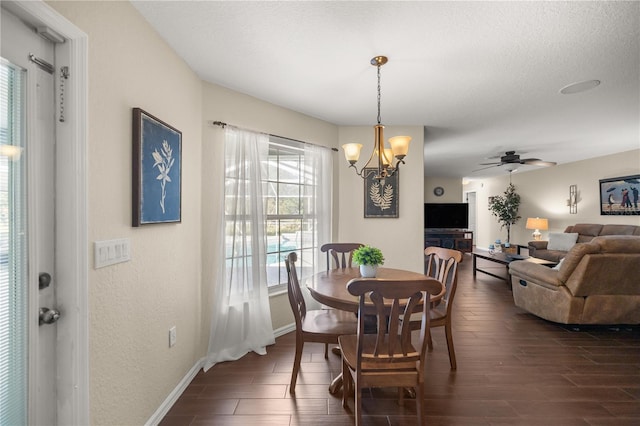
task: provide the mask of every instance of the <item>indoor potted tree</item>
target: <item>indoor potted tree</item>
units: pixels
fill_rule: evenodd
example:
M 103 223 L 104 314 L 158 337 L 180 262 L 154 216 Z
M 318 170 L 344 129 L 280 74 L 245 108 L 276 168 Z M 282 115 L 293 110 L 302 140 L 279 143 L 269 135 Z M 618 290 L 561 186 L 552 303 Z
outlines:
M 507 242 L 510 242 L 510 226 L 516 223 L 521 218 L 518 214 L 518 211 L 520 203 L 520 196 L 515 191 L 515 186 L 510 182 L 503 195 L 495 196 L 490 198 L 488 207 L 492 214 L 497 217 L 502 229 L 503 228 L 507 227 Z
M 353 261 L 360 266 L 360 272 L 362 277 L 369 278 L 375 277 L 378 265 L 382 265 L 384 262 L 384 257 L 380 249 L 366 245 L 354 250 L 353 255 Z

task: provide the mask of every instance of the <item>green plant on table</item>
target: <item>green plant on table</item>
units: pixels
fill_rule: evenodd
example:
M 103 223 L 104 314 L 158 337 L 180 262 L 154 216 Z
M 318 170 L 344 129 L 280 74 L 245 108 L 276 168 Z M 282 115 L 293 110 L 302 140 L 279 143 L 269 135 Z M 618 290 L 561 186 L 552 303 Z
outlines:
M 354 250 L 353 255 L 353 261 L 359 265 L 382 265 L 384 262 L 384 257 L 380 249 L 373 247 L 367 245 Z

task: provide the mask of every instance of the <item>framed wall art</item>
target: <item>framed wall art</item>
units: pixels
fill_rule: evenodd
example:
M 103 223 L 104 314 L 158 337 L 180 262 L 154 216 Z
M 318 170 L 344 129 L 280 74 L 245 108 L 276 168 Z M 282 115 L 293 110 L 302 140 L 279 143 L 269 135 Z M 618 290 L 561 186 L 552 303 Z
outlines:
M 600 180 L 600 203 L 601 215 L 640 215 L 639 199 L 640 183 L 640 175 L 631 175 L 622 177 Z
M 364 190 L 364 218 L 399 218 L 399 172 L 397 169 L 394 174 L 383 181 L 379 181 L 374 177 L 377 173 L 377 168 L 365 169 Z
M 181 222 L 181 158 L 182 136 L 181 132 L 168 124 L 139 108 L 133 108 L 133 157 L 132 226 L 137 227 L 144 224 L 165 223 Z

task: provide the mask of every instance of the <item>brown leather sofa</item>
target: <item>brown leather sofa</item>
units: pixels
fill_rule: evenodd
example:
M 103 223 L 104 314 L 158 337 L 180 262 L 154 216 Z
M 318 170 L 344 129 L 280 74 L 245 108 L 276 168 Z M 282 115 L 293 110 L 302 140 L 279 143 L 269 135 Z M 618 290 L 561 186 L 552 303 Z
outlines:
M 594 237 L 610 235 L 633 235 L 640 236 L 640 226 L 611 224 L 604 225 L 600 224 L 577 224 L 568 227 L 563 231 L 566 233 L 578 233 L 577 243 L 582 243 L 591 241 Z M 548 241 L 530 241 L 528 244 L 529 256 L 535 257 L 551 261 L 558 262 L 567 255 L 567 251 L 557 250 L 547 250 Z
M 597 236 L 589 242 L 577 243 L 570 249 L 557 269 L 525 261 L 514 261 L 509 264 L 514 301 L 516 305 L 542 318 L 559 323 L 570 324 L 640 324 L 640 236 Z

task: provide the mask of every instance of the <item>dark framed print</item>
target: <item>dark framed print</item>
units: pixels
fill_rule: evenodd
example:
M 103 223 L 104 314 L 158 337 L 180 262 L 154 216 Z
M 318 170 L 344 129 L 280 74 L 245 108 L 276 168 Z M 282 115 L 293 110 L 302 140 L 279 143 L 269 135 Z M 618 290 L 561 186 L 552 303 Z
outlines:
M 622 177 L 600 180 L 600 197 L 601 215 L 640 215 L 639 199 L 640 183 L 640 175 L 631 175 Z
M 382 180 L 376 179 L 377 169 L 365 169 L 364 175 L 367 177 L 364 180 L 364 218 L 399 218 L 399 172 L 397 169 L 393 175 Z
M 180 131 L 139 108 L 133 108 L 133 154 L 132 226 L 136 227 L 146 224 L 181 222 L 181 158 L 182 136 Z

